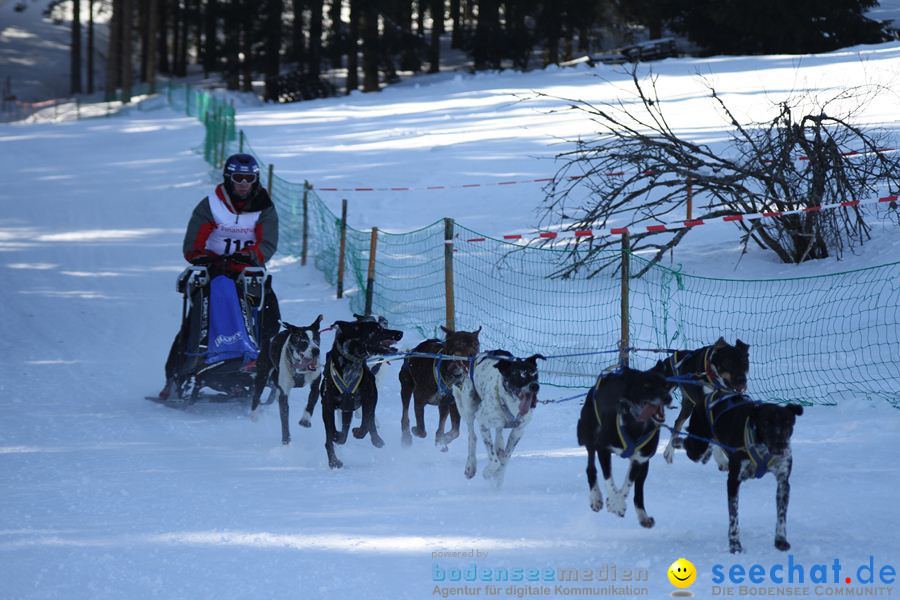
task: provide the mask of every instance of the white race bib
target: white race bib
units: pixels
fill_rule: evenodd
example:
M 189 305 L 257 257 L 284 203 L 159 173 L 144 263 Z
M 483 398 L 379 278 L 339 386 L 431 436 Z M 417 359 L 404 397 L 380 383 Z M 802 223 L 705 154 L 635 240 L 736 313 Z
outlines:
M 208 196 L 211 211 L 217 226 L 207 239 L 205 249 L 220 255 L 229 255 L 246 249 L 256 244 L 256 235 L 255 228 L 261 212 L 248 212 L 237 214 L 232 213 L 215 192 Z

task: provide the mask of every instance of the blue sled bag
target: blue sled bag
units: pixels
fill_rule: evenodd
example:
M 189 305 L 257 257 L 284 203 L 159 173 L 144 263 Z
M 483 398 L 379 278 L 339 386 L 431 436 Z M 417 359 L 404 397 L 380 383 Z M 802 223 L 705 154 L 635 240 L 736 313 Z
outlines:
M 221 275 L 212 279 L 210 286 L 208 349 L 205 363 L 210 364 L 229 359 L 242 358 L 245 363 L 258 357 L 259 349 L 248 333 L 234 281 L 226 276 Z

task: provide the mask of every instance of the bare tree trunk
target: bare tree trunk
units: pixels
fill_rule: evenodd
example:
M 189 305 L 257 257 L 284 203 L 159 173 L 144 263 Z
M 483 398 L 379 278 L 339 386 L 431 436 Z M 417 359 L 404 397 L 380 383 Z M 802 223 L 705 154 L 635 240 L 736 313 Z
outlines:
M 117 91 L 121 84 L 121 73 L 120 69 L 121 61 L 121 38 L 122 4 L 123 0 L 113 0 L 112 9 L 112 15 L 109 26 L 109 33 L 106 72 L 105 95 L 107 101 L 115 100 L 117 95 Z
M 267 0 L 267 35 L 265 43 L 266 52 L 265 61 L 265 76 L 266 85 L 265 96 L 266 100 L 278 101 L 279 93 L 276 80 L 280 72 L 281 25 L 283 14 L 283 0 Z
M 193 9 L 191 13 L 190 20 L 192 25 L 194 54 L 194 64 L 201 64 L 201 58 L 204 54 L 204 33 L 205 25 L 203 17 L 204 9 L 203 0 L 194 0 Z
M 350 0 L 350 16 L 348 26 L 348 51 L 346 93 L 349 94 L 353 91 L 358 89 L 359 85 L 358 66 L 358 50 L 359 30 L 360 8 L 359 4 L 360 0 Z
M 236 90 L 240 89 L 240 38 L 241 32 L 240 21 L 237 12 L 237 8 L 232 2 L 224 6 L 224 31 L 225 75 L 227 89 L 232 90 Z
M 550 7 L 545 7 L 541 19 L 541 24 L 544 34 L 546 46 L 546 52 L 545 65 L 554 64 L 558 64 L 559 60 L 559 42 L 561 25 L 559 13 Z
M 311 0 L 310 7 L 309 41 L 308 64 L 308 73 L 312 76 L 318 78 L 321 72 L 322 27 L 323 9 L 323 0 Z
M 426 8 L 426 0 L 416 0 L 416 34 L 424 39 L 425 34 L 424 25 L 424 16 Z
M 452 27 L 451 48 L 457 49 L 461 47 L 462 43 L 462 25 L 461 0 L 450 0 L 450 15 L 452 22 Z
M 241 62 L 241 90 L 247 92 L 253 92 L 252 79 L 252 23 L 245 19 L 240 19 L 241 29 L 241 51 L 243 55 Z
M 87 42 L 88 46 L 87 51 L 87 94 L 94 94 L 94 21 L 93 6 L 94 0 L 88 0 L 88 31 Z
M 498 38 L 499 30 L 499 9 L 498 0 L 480 0 L 479 5 L 479 11 L 474 43 L 473 56 L 476 69 L 493 68 L 500 68 L 499 42 Z
M 444 10 L 444 0 L 431 0 L 430 10 L 432 19 L 432 26 L 429 56 L 429 73 L 435 73 L 440 71 L 440 36 L 443 30 Z
M 378 48 L 378 11 L 371 0 L 366 0 L 362 12 L 363 64 L 363 92 L 380 91 L 378 68 L 379 63 Z
M 218 0 L 207 0 L 206 10 L 204 14 L 204 45 L 203 58 L 204 76 L 208 77 L 210 73 L 216 69 L 217 59 L 217 38 L 218 4 Z
M 330 38 L 332 47 L 330 52 L 332 61 L 332 68 L 339 69 L 342 65 L 342 54 L 343 56 L 342 46 L 344 42 L 343 37 L 343 24 L 341 17 L 343 2 L 342 0 L 332 0 L 330 11 L 331 27 L 331 34 Z
M 178 67 L 178 74 L 183 77 L 187 75 L 188 51 L 188 36 L 190 25 L 190 0 L 183 0 L 183 4 L 180 13 L 180 31 L 179 53 L 177 61 Z
M 292 45 L 293 51 L 292 58 L 296 63 L 296 67 L 299 71 L 305 68 L 306 44 L 306 36 L 304 22 L 304 10 L 305 0 L 292 0 L 293 19 L 292 30 Z
M 81 52 L 81 23 L 80 10 L 81 0 L 73 0 L 73 16 L 71 34 L 70 63 L 70 94 L 80 94 L 82 91 L 82 83 L 81 69 L 82 65 Z
M 180 46 L 181 39 L 180 30 L 182 26 L 182 16 L 180 8 L 180 0 L 166 0 L 171 2 L 170 11 L 172 27 L 171 55 L 170 62 L 173 76 L 180 76 L 181 74 L 179 59 L 181 55 Z
M 133 78 L 133 12 L 132 12 L 134 0 L 122 0 L 122 102 L 127 103 L 131 102 Z
M 148 75 L 147 62 L 148 50 L 150 35 L 149 29 L 148 4 L 148 0 L 138 0 L 137 5 L 137 21 L 139 24 L 140 40 L 139 63 L 139 82 L 147 82 L 147 73 Z
M 169 28 L 169 8 L 170 0 L 160 0 L 159 5 L 159 29 L 157 53 L 159 58 L 159 71 L 166 74 L 171 74 L 171 65 L 169 59 L 169 46 L 168 42 Z
M 158 0 L 146 0 L 147 32 L 147 51 L 145 59 L 145 67 L 146 79 L 149 83 L 149 94 L 156 93 L 157 59 L 157 46 L 156 41 L 158 33 Z

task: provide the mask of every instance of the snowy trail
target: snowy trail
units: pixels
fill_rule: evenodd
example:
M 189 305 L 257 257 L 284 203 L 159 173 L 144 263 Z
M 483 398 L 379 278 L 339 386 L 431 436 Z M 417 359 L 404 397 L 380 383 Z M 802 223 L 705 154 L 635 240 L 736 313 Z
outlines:
M 727 552 L 725 476 L 677 455 L 674 466 L 654 458 L 647 486 L 647 507 L 658 523 L 652 531 L 639 528 L 631 505 L 624 519 L 589 511 L 582 450 L 576 446 L 574 429 L 580 402 L 539 407 L 498 492 L 480 477 L 464 480 L 465 446 L 461 438 L 443 455 L 432 444 L 437 412 L 427 412 L 429 437 L 408 450 L 400 448 L 397 363 L 384 369 L 377 422 L 388 445 L 380 451 L 353 438 L 337 450 L 346 467 L 334 473 L 327 469 L 319 407 L 311 430 L 296 426 L 306 391 L 293 392 L 293 445 L 281 447 L 277 412 L 270 407 L 256 424 L 236 405 L 201 405 L 179 412 L 142 400 L 162 384 L 162 363 L 177 325 L 180 301 L 173 288 L 185 221 L 210 184 L 207 167 L 191 149 L 201 137 L 197 122 L 162 110 L 139 118 L 98 120 L 56 125 L 0 128 L 9 178 L 0 189 L 0 269 L 7 283 L 0 332 L 9 373 L 0 386 L 0 477 L 6 483 L 0 499 L 0 596 L 14 598 L 331 598 L 337 594 L 363 598 L 431 598 L 433 563 L 445 568 L 483 567 L 598 568 L 608 564 L 649 570 L 648 593 L 658 598 L 672 589 L 664 572 L 679 555 L 691 559 L 700 571 L 695 591 L 709 593 L 712 564 L 736 562 Z M 795 441 L 795 471 L 788 529 L 796 561 L 861 564 L 873 553 L 878 564 L 897 560 L 895 503 L 900 426 L 896 410 L 861 400 L 856 406 L 811 409 L 799 420 Z M 349 315 L 313 268 L 282 262 L 274 276 L 286 319 L 306 323 L 322 311 L 329 322 Z M 774 479 L 746 483 L 742 496 L 743 564 L 785 562 L 786 556 L 773 550 Z M 473 549 L 490 552 L 486 559 L 432 559 L 432 551 Z M 614 477 L 621 483 L 625 462 L 614 461 Z

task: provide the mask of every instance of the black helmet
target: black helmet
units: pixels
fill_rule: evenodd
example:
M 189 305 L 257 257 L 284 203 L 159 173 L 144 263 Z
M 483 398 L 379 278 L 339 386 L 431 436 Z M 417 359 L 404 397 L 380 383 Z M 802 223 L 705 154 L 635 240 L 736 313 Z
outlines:
M 231 196 L 234 192 L 232 177 L 234 175 L 244 174 L 255 176 L 249 197 L 255 196 L 260 184 L 260 169 L 256 160 L 252 155 L 244 153 L 230 155 L 225 162 L 223 172 L 224 186 Z

